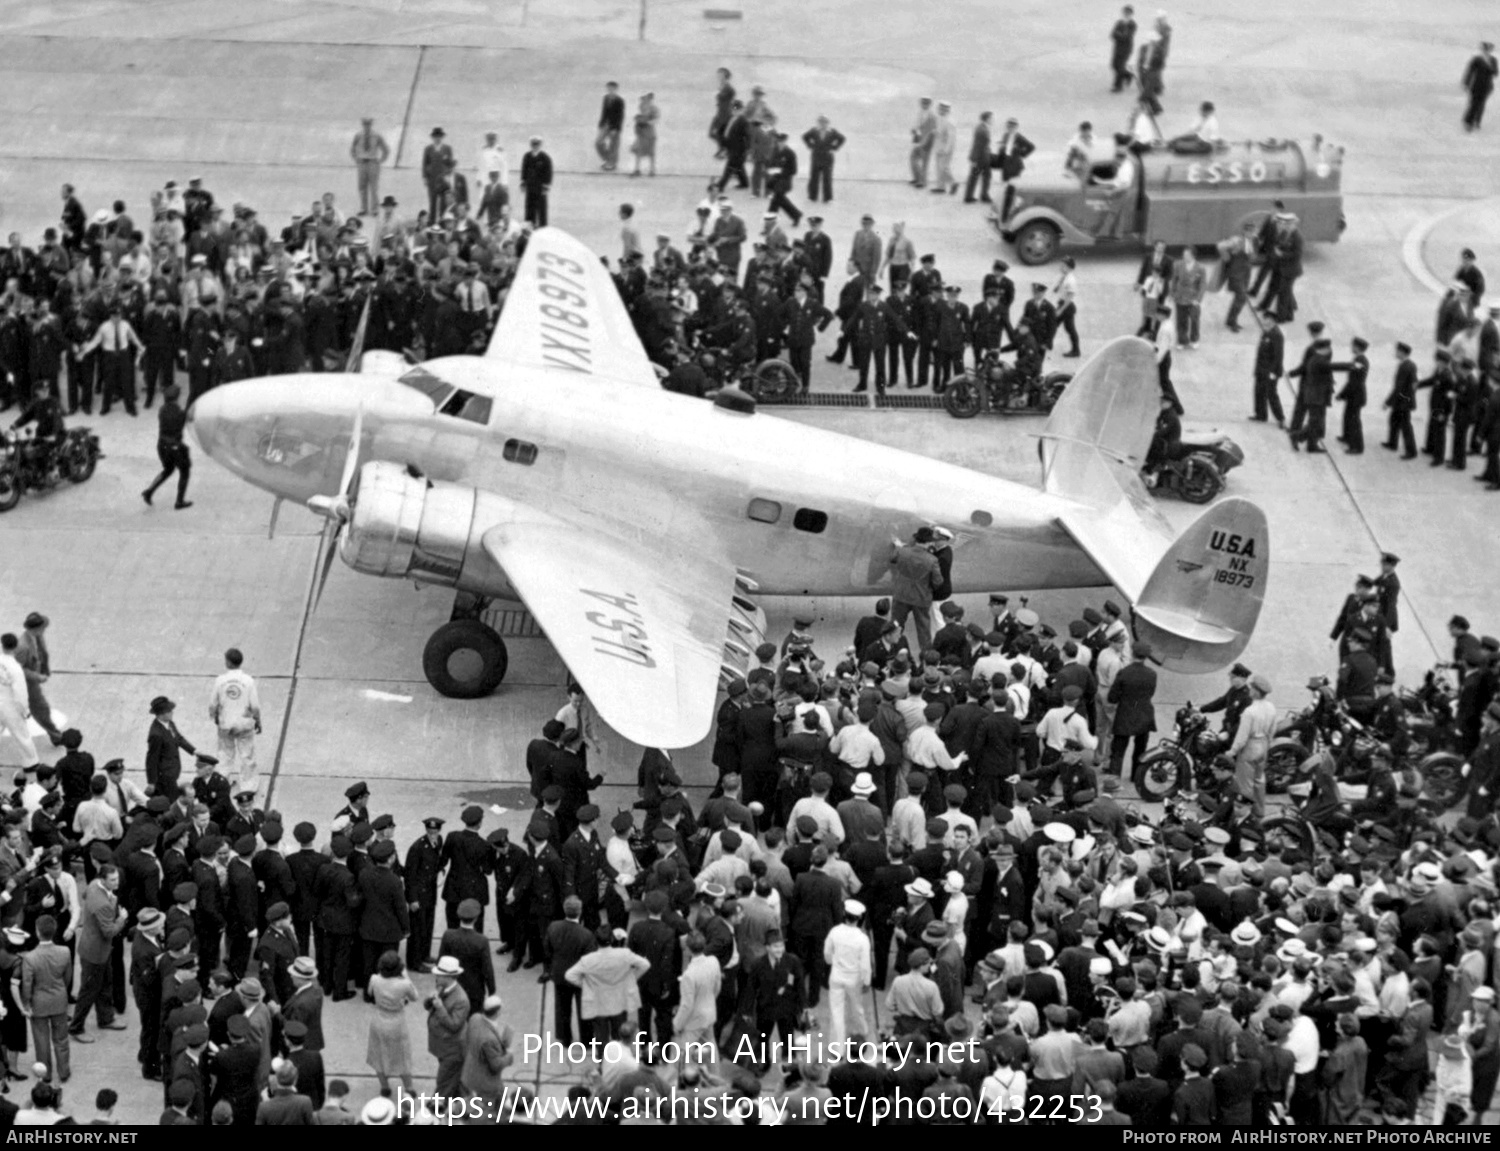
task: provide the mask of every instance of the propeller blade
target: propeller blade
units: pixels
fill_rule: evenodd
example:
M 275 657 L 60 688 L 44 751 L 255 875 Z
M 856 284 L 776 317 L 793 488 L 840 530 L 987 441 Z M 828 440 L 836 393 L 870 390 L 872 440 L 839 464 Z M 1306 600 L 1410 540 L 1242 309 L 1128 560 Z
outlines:
M 352 340 L 345 367 L 346 372 L 355 372 L 359 371 L 366 336 L 372 296 L 367 294 L 361 316 Z
M 335 521 L 330 518 L 325 524 L 320 534 L 319 567 L 313 602 L 313 611 L 317 609 L 332 568 L 333 562 L 338 552 L 338 537 L 339 529 Z
M 283 501 L 281 497 L 276 497 L 273 502 L 270 518 L 268 532 L 268 539 L 274 539 L 274 535 L 279 515 L 279 510 Z
M 353 485 L 358 467 L 358 459 L 361 447 L 363 409 L 362 404 L 356 409 L 356 415 L 339 489 L 339 496 L 347 501 L 353 493 Z

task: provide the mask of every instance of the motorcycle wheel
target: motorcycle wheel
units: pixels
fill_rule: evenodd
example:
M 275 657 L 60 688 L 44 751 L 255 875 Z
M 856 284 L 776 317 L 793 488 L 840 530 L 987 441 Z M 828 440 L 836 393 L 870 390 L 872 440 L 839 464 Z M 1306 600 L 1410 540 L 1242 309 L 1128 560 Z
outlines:
M 1185 501 L 1197 504 L 1206 504 L 1216 497 L 1223 488 L 1223 480 L 1215 467 L 1205 459 L 1195 455 L 1188 458 L 1184 463 L 1177 489 Z
M 1268 752 L 1265 772 L 1267 793 L 1285 792 L 1298 767 L 1307 756 L 1306 750 L 1300 742 L 1295 740 L 1278 740 L 1272 744 Z
M 950 416 L 961 419 L 972 418 L 979 413 L 983 405 L 983 395 L 981 385 L 971 374 L 965 373 L 952 380 L 942 394 L 943 406 Z
M 1042 383 L 1039 393 L 1038 409 L 1043 412 L 1050 412 L 1061 397 L 1067 385 L 1073 377 L 1071 373 L 1056 372 L 1048 374 Z
M 780 359 L 769 359 L 762 362 L 755 368 L 751 379 L 756 399 L 762 402 L 774 402 L 785 399 L 797 393 L 800 388 L 800 380 L 791 365 Z
M 1314 840 L 1311 826 L 1303 819 L 1292 817 L 1282 817 L 1265 820 L 1261 825 L 1262 841 L 1263 846 L 1268 846 L 1274 841 L 1279 841 L 1286 850 L 1300 853 L 1303 859 L 1310 860 L 1314 858 Z
M 1409 762 L 1420 763 L 1430 754 L 1434 753 L 1434 727 L 1428 723 L 1408 724 L 1406 757 Z
M 15 507 L 21 498 L 23 486 L 18 472 L 13 464 L 0 465 L 0 513 L 8 511 Z
M 1421 760 L 1418 768 L 1423 780 L 1422 798 L 1444 809 L 1451 807 L 1463 793 L 1464 782 L 1461 772 L 1464 758 L 1450 752 L 1436 752 Z
M 63 469 L 69 480 L 76 484 L 80 484 L 92 478 L 98 460 L 85 441 L 73 440 L 64 448 Z
M 1133 777 L 1132 782 L 1140 798 L 1147 802 L 1163 802 L 1175 796 L 1186 785 L 1191 767 L 1182 753 L 1173 749 L 1157 748 L 1145 755 Z

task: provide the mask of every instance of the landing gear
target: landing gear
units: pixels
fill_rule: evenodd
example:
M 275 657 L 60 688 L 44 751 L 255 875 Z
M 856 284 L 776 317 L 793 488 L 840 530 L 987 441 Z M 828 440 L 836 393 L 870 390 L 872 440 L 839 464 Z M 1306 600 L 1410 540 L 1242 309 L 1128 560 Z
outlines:
M 439 693 L 451 698 L 470 699 L 488 695 L 502 682 L 508 668 L 508 652 L 503 639 L 491 628 L 476 618 L 457 618 L 437 629 L 426 644 L 423 654 L 423 670 L 428 681 Z

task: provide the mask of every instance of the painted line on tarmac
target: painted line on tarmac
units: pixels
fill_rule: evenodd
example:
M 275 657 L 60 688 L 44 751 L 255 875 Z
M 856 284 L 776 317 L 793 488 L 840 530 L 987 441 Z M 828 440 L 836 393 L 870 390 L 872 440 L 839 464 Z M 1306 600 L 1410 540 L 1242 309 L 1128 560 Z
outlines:
M 1446 292 L 1446 282 L 1432 272 L 1426 263 L 1422 253 L 1427 240 L 1435 228 L 1461 212 L 1473 209 L 1477 204 L 1482 205 L 1484 201 L 1467 201 L 1420 221 L 1409 230 L 1402 242 L 1402 260 L 1410 274 L 1432 293 L 1440 297 Z

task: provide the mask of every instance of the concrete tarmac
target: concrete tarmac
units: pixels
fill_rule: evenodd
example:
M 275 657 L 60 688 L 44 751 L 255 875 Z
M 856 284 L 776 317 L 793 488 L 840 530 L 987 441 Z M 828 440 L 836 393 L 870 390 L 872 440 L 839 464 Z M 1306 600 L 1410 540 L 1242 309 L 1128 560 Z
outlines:
M 1107 90 L 1111 3 L 994 5 L 966 0 L 932 8 L 756 0 L 737 19 L 707 20 L 700 5 L 573 0 L 287 3 L 0 2 L 0 35 L 9 65 L 0 83 L 0 227 L 32 242 L 58 215 L 57 185 L 74 182 L 89 213 L 120 197 L 143 224 L 150 190 L 200 173 L 221 203 L 249 202 L 274 229 L 327 189 L 347 211 L 355 191 L 346 149 L 361 115 L 374 115 L 397 157 L 382 183 L 412 214 L 424 202 L 417 165 L 430 128 L 441 125 L 470 173 L 483 130 L 500 131 L 514 174 L 531 133 L 543 135 L 558 167 L 551 218 L 612 258 L 619 252 L 617 204 L 634 202 L 642 234 L 684 235 L 715 164 L 706 137 L 716 66 L 729 65 L 742 92 L 758 82 L 794 137 L 822 111 L 849 137 L 824 214 L 840 258 L 864 211 L 885 235 L 896 218 L 972 303 L 993 258 L 1014 256 L 988 234 L 980 208 L 906 187 L 907 132 L 921 94 L 953 100 L 962 158 L 978 111 L 1014 116 L 1043 149 L 1060 149 L 1081 118 L 1113 131 L 1130 105 Z M 1348 228 L 1338 245 L 1310 246 L 1287 357 L 1300 354 L 1306 320 L 1324 319 L 1340 353 L 1355 334 L 1373 344 L 1364 456 L 1294 454 L 1273 426 L 1247 423 L 1255 334 L 1224 331 L 1222 299 L 1206 303 L 1202 347 L 1175 356 L 1188 424 L 1228 430 L 1248 456 L 1228 487 L 1267 509 L 1274 557 L 1267 606 L 1245 661 L 1274 680 L 1278 707 L 1300 706 L 1306 677 L 1336 670 L 1328 629 L 1357 572 L 1373 573 L 1382 548 L 1403 555 L 1398 677 L 1408 683 L 1449 650 L 1444 622 L 1460 611 L 1487 633 L 1500 613 L 1491 494 L 1461 474 L 1398 460 L 1377 446 L 1394 340 L 1409 340 L 1425 364 L 1436 305 L 1429 284 L 1448 278 L 1463 243 L 1500 267 L 1492 210 L 1497 128 L 1465 136 L 1456 81 L 1489 8 L 1473 0 L 1451 0 L 1432 23 L 1374 0 L 1323 10 L 1272 0 L 1249 11 L 1216 0 L 1175 16 L 1164 130 L 1185 130 L 1200 99 L 1213 99 L 1230 138 L 1322 135 L 1349 148 L 1343 181 Z M 242 647 L 266 708 L 259 753 L 275 809 L 327 826 L 349 781 L 369 780 L 374 810 L 394 813 L 403 850 L 430 813 L 450 820 L 470 801 L 503 808 L 484 824 L 525 825 L 524 744 L 563 702 L 564 667 L 526 619 L 515 621 L 509 678 L 493 698 L 469 704 L 437 697 L 420 674 L 421 644 L 449 612 L 449 596 L 335 570 L 316 613 L 311 608 L 319 520 L 286 507 L 275 540 L 265 538 L 271 500 L 199 458 L 188 511 L 144 507 L 138 494 L 156 471 L 153 413 L 92 418 L 108 457 L 89 484 L 32 496 L 0 520 L 0 621 L 13 628 L 33 608 L 53 617 L 51 698 L 74 718 L 98 760 L 122 755 L 139 779 L 151 696 L 172 694 L 188 738 L 212 744 L 206 699 L 224 647 Z M 1034 419 L 951 421 L 941 412 L 787 412 L 789 417 L 1035 483 Z M 664 109 L 656 179 L 601 174 L 591 146 L 603 79 L 617 78 L 628 101 L 651 89 Z M 1084 355 L 1137 323 L 1136 251 L 1078 254 Z M 151 1123 L 160 1109 L 155 1086 L 132 1087 L 133 1036 L 110 1034 L 79 1054 L 67 1104 L 82 1116 L 98 1086 L 120 1089 L 122 1118 Z M 329 1007 L 328 1075 L 351 1079 L 359 1103 L 375 1091 L 364 1062 L 365 1009 L 353 1003 Z M 836 658 L 867 603 L 767 601 L 772 636 L 780 638 L 797 608 L 814 608 L 820 651 Z M 599 802 L 607 815 L 632 802 L 639 750 L 606 731 Z M 530 971 L 500 978 L 513 1026 L 534 1031 L 551 1014 Z M 1160 726 L 1181 702 L 1219 694 L 1223 678 L 1162 675 Z M 1107 591 L 1038 594 L 1031 605 L 1060 626 Z M 532 1060 L 510 1075 L 555 1093 L 577 1078 L 578 1067 Z M 702 745 L 674 756 L 700 803 L 713 776 Z M 814 388 L 849 389 L 852 374 L 818 355 Z M 432 1076 L 417 1012 L 411 1018 L 419 1076 Z M 1018 284 L 1057 281 L 1054 268 L 1012 270 Z M 753 227 L 763 205 L 739 192 L 740 211 Z M 1197 511 L 1173 502 L 1163 509 L 1180 525 Z

